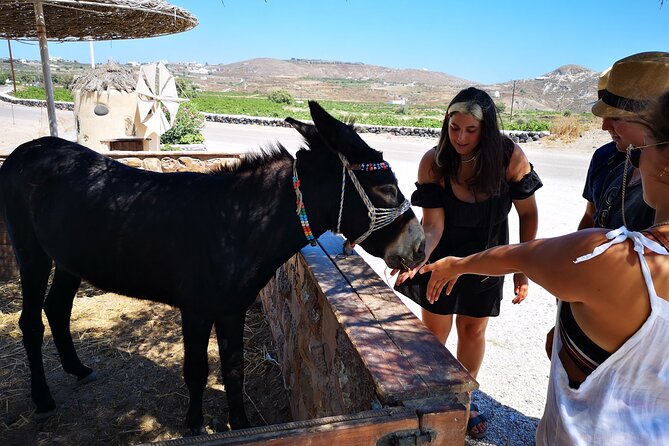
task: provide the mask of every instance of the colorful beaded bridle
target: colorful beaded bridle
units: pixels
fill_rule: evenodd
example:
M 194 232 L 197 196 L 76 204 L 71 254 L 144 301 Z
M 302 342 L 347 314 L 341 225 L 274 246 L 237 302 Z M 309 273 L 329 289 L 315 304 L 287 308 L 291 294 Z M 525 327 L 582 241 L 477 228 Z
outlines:
M 359 237 L 352 244 L 347 240 L 344 246 L 350 248 L 362 242 L 374 231 L 384 227 L 390 224 L 405 212 L 411 208 L 410 202 L 406 199 L 398 208 L 375 208 L 353 171 L 357 170 L 369 172 L 374 171 L 389 170 L 390 167 L 387 162 L 374 163 L 350 164 L 343 154 L 339 154 L 343 166 L 342 173 L 342 183 L 340 203 L 336 233 L 340 233 L 341 222 L 344 202 L 346 179 L 346 171 L 368 210 L 368 216 L 370 219 L 370 225 L 367 231 Z M 317 242 L 310 227 L 303 201 L 302 194 L 300 190 L 300 182 L 297 171 L 297 157 L 293 165 L 293 185 L 297 199 L 296 203 L 297 207 L 296 212 L 297 213 L 306 238 L 312 246 L 316 246 Z

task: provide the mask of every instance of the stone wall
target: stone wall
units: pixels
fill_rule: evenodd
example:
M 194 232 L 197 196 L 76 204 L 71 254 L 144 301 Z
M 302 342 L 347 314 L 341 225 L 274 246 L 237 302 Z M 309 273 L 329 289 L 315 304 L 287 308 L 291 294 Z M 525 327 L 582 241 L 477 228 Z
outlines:
M 265 313 L 273 334 L 279 361 L 290 398 L 291 411 L 294 421 L 353 413 L 380 407 L 374 391 L 374 383 L 344 332 L 318 281 L 302 255 L 297 254 L 277 270 L 276 275 L 260 293 Z
M 348 256 L 341 256 L 343 238 L 326 232 L 318 238 L 318 246 L 307 246 L 281 266 L 259 295 L 277 347 L 277 355 L 290 401 L 293 420 L 298 421 L 399 408 L 414 408 L 420 429 L 432 431 L 435 445 L 463 445 L 466 423 L 466 410 L 470 402 L 470 392 L 478 386 L 464 368 L 399 299 L 362 258 L 355 253 Z
M 134 151 L 110 151 L 103 154 L 110 156 L 118 161 L 130 166 L 146 170 L 158 172 L 183 172 L 187 171 L 204 173 L 215 169 L 221 166 L 225 166 L 239 162 L 242 157 L 242 154 L 231 154 L 215 152 L 181 151 L 170 152 Z

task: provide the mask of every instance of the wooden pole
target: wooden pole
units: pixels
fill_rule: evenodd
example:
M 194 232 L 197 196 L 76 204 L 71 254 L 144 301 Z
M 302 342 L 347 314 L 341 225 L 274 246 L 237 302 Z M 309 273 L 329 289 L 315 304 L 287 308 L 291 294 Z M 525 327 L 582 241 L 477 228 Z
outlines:
M 91 62 L 91 68 L 94 69 L 95 67 L 95 59 L 94 52 L 93 41 L 89 41 L 89 45 Z
M 16 83 L 14 69 L 12 52 L 11 47 L 10 39 L 9 38 L 7 39 L 9 51 L 10 64 L 13 87 L 13 91 L 15 95 L 16 93 Z
M 47 110 L 49 121 L 50 132 L 51 136 L 58 136 L 57 120 L 56 115 L 52 80 L 51 76 L 50 65 L 48 50 L 45 19 L 43 9 L 42 0 L 36 0 L 35 5 L 36 27 L 39 40 L 40 51 L 46 96 Z

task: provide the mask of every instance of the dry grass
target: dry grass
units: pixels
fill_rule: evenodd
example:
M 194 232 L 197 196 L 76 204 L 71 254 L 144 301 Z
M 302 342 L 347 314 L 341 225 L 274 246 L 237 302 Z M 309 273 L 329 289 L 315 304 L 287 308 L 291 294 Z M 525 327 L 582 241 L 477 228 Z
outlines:
M 560 116 L 554 119 L 551 125 L 551 135 L 548 137 L 558 140 L 558 139 L 565 142 L 571 142 L 581 137 L 586 128 L 577 115 L 567 115 L 565 116 Z
M 556 141 L 561 141 L 565 143 L 571 143 L 580 138 L 587 132 L 598 132 L 601 128 L 601 120 L 593 115 L 585 114 L 569 114 L 557 117 L 552 121 L 550 129 L 551 134 L 546 139 Z
M 72 333 L 75 345 L 82 361 L 96 371 L 97 381 L 77 387 L 74 378 L 63 372 L 48 327 L 45 333 L 43 352 L 46 375 L 58 407 L 57 413 L 44 423 L 37 424 L 31 418 L 34 407 L 29 396 L 29 372 L 18 323 L 21 308 L 20 289 L 17 281 L 0 282 L 0 445 L 17 445 L 126 444 L 179 438 L 185 431 L 184 418 L 188 400 L 188 393 L 182 377 L 183 352 L 179 312 L 168 306 L 102 292 L 90 286 L 82 286 L 75 301 L 72 318 Z M 245 404 L 251 423 L 256 426 L 290 421 L 288 399 L 276 357 L 270 332 L 259 305 L 253 305 L 248 314 L 245 329 Z M 203 404 L 205 420 L 225 419 L 227 410 L 215 337 L 213 332 L 209 348 L 210 374 Z

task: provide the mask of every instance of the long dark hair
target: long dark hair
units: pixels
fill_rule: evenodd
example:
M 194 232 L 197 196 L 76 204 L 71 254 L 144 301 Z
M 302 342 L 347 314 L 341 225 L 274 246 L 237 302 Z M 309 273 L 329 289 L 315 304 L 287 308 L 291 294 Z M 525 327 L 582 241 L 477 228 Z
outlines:
M 461 161 L 449 138 L 449 120 L 452 115 L 459 112 L 469 113 L 481 122 L 481 136 L 475 161 L 474 174 L 467 184 L 476 193 L 483 193 L 491 196 L 501 194 L 506 188 L 505 173 L 514 145 L 512 141 L 500 133 L 499 119 L 495 105 L 491 97 L 484 91 L 474 87 L 470 87 L 459 92 L 450 103 L 442 127 L 436 151 L 436 164 L 441 168 L 445 180 L 450 179 L 457 181 L 457 173 L 460 167 Z
M 647 113 L 644 114 L 644 120 L 648 125 L 654 139 L 663 146 L 669 141 L 669 91 L 667 91 L 654 102 Z

